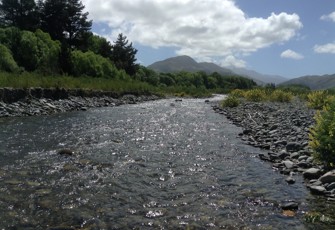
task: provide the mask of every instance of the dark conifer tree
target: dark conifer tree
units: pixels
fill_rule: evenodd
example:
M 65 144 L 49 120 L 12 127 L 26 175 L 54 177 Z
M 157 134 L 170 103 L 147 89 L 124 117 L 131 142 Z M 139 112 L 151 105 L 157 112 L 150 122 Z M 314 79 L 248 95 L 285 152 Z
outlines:
M 132 43 L 128 44 L 128 41 L 126 36 L 125 35 L 124 37 L 122 33 L 120 34 L 119 34 L 117 39 L 112 47 L 112 54 L 111 59 L 115 65 L 118 69 L 123 69 L 125 70 L 127 74 L 131 75 L 131 76 L 135 74 L 139 66 L 135 63 L 137 59 L 135 57 L 137 51 L 134 47 L 133 49 Z
M 39 21 L 37 8 L 36 4 L 34 0 L 2 0 L 0 3 L 0 26 L 13 26 L 23 30 L 28 30 L 33 31 L 37 29 Z
M 44 1 L 40 1 L 39 4 L 41 11 L 42 30 L 49 33 L 53 39 L 62 41 L 65 40 L 71 48 L 75 47 L 80 46 L 80 42 L 85 38 L 85 34 L 90 31 L 92 25 L 92 21 L 87 20 L 88 13 L 83 13 L 84 5 L 78 0 L 46 0 Z

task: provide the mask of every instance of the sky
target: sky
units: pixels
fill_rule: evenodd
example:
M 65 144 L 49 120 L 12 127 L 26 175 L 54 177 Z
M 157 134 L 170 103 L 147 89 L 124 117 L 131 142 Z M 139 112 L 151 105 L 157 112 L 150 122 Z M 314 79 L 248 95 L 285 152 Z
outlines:
M 181 55 L 187 55 L 199 62 L 205 61 L 215 63 L 223 67 L 239 67 L 253 70 L 265 74 L 279 75 L 289 78 L 311 75 L 335 74 L 335 0 L 196 0 L 81 0 L 85 7 L 85 11 L 89 12 L 89 19 L 93 20 L 92 31 L 97 34 L 106 38 L 111 42 L 115 41 L 118 34 L 123 33 L 138 51 L 136 56 L 139 63 L 146 66 L 158 61 Z

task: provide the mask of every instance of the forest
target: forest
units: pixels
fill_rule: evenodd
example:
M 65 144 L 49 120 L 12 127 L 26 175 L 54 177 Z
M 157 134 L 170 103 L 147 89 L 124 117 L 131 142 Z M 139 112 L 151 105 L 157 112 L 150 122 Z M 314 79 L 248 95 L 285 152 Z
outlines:
M 223 76 L 217 73 L 208 74 L 203 72 L 192 73 L 188 72 L 168 73 L 158 73 L 138 63 L 136 57 L 137 50 L 133 46 L 132 42 L 128 41 L 127 37 L 121 33 L 113 43 L 104 38 L 92 32 L 92 21 L 88 19 L 89 12 L 85 12 L 85 7 L 80 0 L 41 0 L 37 1 L 31 0 L 1 0 L 0 5 L 0 87 L 69 87 L 90 88 L 106 90 L 136 90 L 177 94 L 181 96 L 186 95 L 201 95 L 226 92 L 232 89 L 249 89 L 257 86 L 253 80 L 237 76 Z M 96 81 L 102 84 L 92 84 Z M 92 82 L 91 86 L 86 82 Z

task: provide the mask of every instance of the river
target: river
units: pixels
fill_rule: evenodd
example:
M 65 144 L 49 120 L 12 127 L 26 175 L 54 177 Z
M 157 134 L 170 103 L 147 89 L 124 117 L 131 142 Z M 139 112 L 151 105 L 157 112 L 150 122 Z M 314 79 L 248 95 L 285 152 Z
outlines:
M 224 116 L 214 113 L 209 104 L 202 99 L 187 99 L 176 103 L 172 98 L 134 105 L 125 105 L 117 107 L 89 109 L 89 111 L 65 113 L 49 116 L 18 118 L 0 118 L 0 229 L 182 229 L 315 229 L 316 225 L 306 222 L 304 216 L 307 211 L 317 205 L 315 199 L 304 186 L 301 177 L 297 177 L 297 182 L 293 185 L 287 185 L 284 176 L 273 170 L 269 164 L 260 160 L 257 156 L 262 150 L 243 144 L 236 136 L 241 130 L 230 123 Z M 279 206 L 291 200 L 299 203 L 299 210 L 285 215 Z M 64 156 L 56 153 L 63 148 L 75 150 L 75 156 Z

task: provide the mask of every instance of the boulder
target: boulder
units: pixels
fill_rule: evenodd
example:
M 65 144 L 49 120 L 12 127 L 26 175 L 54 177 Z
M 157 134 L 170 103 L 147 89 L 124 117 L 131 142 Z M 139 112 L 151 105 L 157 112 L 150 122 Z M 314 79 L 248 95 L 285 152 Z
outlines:
M 293 201 L 289 201 L 291 202 L 287 202 L 280 205 L 280 207 L 284 210 L 297 210 L 298 208 L 298 203 Z
M 293 162 L 289 160 L 284 160 L 286 161 L 283 161 L 284 166 L 288 169 L 292 169 L 294 165 L 294 163 Z
M 286 151 L 291 152 L 293 152 L 301 150 L 303 147 L 302 145 L 296 142 L 291 142 L 287 143 L 286 147 Z
M 309 187 L 312 193 L 318 195 L 322 195 L 327 191 L 325 187 L 321 186 L 311 186 Z
M 335 182 L 335 170 L 328 172 L 320 177 L 319 179 L 322 183 L 326 184 L 324 183 L 331 183 Z
M 307 169 L 303 174 L 304 178 L 309 179 L 315 179 L 319 178 L 322 173 L 320 169 L 316 168 L 309 168 L 311 169 Z

